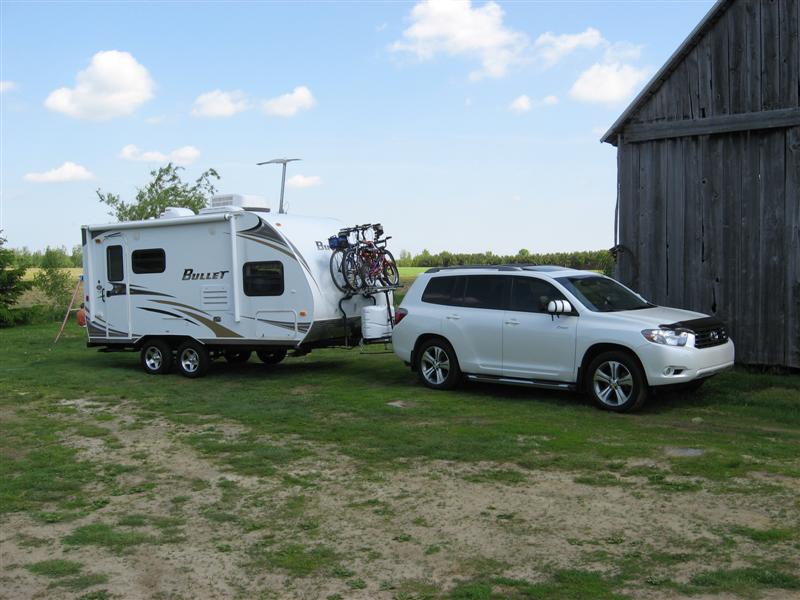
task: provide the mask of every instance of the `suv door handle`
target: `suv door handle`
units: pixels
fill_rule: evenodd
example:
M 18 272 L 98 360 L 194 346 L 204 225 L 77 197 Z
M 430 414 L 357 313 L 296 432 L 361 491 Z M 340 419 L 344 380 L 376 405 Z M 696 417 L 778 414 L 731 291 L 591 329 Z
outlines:
M 505 320 L 505 324 L 515 326 L 520 324 L 520 322 L 516 319 L 511 319 L 506 321 Z
M 456 314 L 446 315 L 446 319 L 451 320 L 459 320 L 460 318 L 460 316 Z

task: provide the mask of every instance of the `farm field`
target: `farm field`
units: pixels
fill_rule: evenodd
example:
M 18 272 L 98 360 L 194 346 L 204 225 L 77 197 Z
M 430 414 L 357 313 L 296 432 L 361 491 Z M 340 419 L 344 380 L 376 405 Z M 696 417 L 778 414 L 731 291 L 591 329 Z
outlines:
M 303 598 L 460 599 L 527 598 L 789 598 L 800 594 L 800 377 L 732 371 L 711 381 L 697 394 L 661 394 L 635 416 L 596 411 L 579 395 L 473 384 L 452 392 L 429 392 L 393 355 L 339 350 L 320 351 L 267 368 L 256 360 L 236 368 L 217 361 L 205 379 L 145 375 L 134 353 L 97 353 L 84 347 L 83 331 L 71 324 L 59 346 L 49 346 L 58 324 L 0 329 L 0 598 Z

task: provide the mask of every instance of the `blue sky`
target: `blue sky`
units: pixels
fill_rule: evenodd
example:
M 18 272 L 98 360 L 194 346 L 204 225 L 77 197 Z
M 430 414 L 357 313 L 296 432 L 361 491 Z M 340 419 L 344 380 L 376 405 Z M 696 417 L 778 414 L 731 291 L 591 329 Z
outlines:
M 256 162 L 285 155 L 304 158 L 288 167 L 292 185 L 286 193 L 291 213 L 335 216 L 347 222 L 381 221 L 394 240 L 394 249 L 514 252 L 523 247 L 533 252 L 606 248 L 613 244 L 616 154 L 598 139 L 713 4 L 704 2 L 367 2 L 265 3 L 1 3 L 0 81 L 2 226 L 11 246 L 75 245 L 81 224 L 109 221 L 94 190 L 113 191 L 130 200 L 153 168 L 171 158 L 185 164 L 188 178 L 211 166 L 221 172 L 220 193 L 257 193 L 275 201 L 279 186 L 279 168 L 254 166 Z

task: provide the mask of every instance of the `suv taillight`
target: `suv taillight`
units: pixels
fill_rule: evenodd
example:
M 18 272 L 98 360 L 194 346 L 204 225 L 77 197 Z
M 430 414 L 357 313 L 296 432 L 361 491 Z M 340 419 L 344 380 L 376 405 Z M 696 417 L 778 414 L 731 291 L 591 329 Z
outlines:
M 394 323 L 395 325 L 399 324 L 401 321 L 408 313 L 407 309 L 402 308 L 398 308 L 395 310 L 395 314 Z

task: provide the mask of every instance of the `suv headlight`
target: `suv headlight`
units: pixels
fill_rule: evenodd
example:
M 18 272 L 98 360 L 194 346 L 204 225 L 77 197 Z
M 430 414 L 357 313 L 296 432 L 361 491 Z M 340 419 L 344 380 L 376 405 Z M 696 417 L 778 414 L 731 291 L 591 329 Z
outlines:
M 648 341 L 659 344 L 673 346 L 686 346 L 689 336 L 688 332 L 686 331 L 663 329 L 644 329 L 641 333 Z

